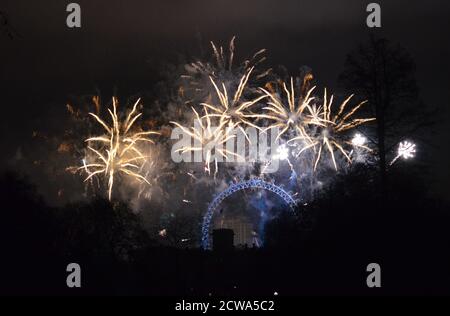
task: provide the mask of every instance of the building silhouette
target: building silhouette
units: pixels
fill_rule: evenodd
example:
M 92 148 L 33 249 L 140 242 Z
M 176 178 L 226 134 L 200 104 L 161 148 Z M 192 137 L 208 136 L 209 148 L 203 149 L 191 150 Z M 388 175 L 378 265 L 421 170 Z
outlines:
M 220 229 L 214 229 L 213 232 L 213 250 L 216 251 L 222 252 L 226 251 L 230 251 L 234 249 L 233 238 L 234 236 L 233 229 L 222 228 Z
M 242 216 L 238 216 L 240 217 L 236 217 L 229 219 L 223 219 L 220 224 L 220 228 L 230 229 L 234 232 L 234 236 L 233 243 L 235 247 L 241 247 L 246 245 L 249 246 L 253 245 L 254 241 L 254 231 L 252 223 L 249 222 L 248 218 Z

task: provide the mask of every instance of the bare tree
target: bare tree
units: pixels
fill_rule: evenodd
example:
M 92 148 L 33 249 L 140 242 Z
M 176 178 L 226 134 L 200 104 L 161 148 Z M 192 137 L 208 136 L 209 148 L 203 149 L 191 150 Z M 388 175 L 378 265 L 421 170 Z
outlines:
M 0 10 L 0 31 L 5 33 L 10 39 L 15 39 L 13 38 L 18 37 L 18 34 L 12 26 L 9 19 L 5 11 Z
M 339 80 L 343 87 L 351 91 L 360 97 L 368 100 L 370 106 L 366 107 L 376 119 L 376 134 L 370 139 L 376 144 L 381 182 L 381 193 L 386 197 L 387 173 L 387 156 L 404 137 L 411 137 L 421 129 L 430 125 L 430 115 L 426 114 L 425 105 L 420 101 L 415 76 L 415 64 L 408 52 L 400 46 L 391 44 L 388 40 L 371 35 L 366 43 L 362 44 L 347 56 L 344 70 L 340 75 Z

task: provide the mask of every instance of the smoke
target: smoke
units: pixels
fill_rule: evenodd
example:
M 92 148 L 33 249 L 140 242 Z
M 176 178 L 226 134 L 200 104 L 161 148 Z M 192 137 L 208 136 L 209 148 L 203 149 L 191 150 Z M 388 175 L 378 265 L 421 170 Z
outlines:
M 147 159 L 139 168 L 139 172 L 149 183 L 128 177 L 119 177 L 112 191 L 113 199 L 127 201 L 135 211 L 142 214 L 149 232 L 161 241 L 180 246 L 199 241 L 201 218 L 214 196 L 227 188 L 230 183 L 257 177 L 281 185 L 302 203 L 312 201 L 317 191 L 332 179 L 335 172 L 329 155 L 317 170 L 317 149 L 302 152 L 302 142 L 295 142 L 287 146 L 287 157 L 276 158 L 280 168 L 274 173 L 264 173 L 264 161 L 222 162 L 214 176 L 206 173 L 204 163 L 174 163 L 171 158 L 171 149 L 175 141 L 170 138 L 173 127 L 172 121 L 190 127 L 195 119 L 192 108 L 201 112 L 201 104 L 207 102 L 215 105 L 219 100 L 211 77 L 221 83 L 227 91 L 236 91 L 242 79 L 250 70 L 254 69 L 242 94 L 243 102 L 253 100 L 261 86 L 272 92 L 278 98 L 283 99 L 282 89 L 276 88 L 284 77 L 261 65 L 265 60 L 265 50 L 259 50 L 241 63 L 236 63 L 234 53 L 235 45 L 233 37 L 227 49 L 211 43 L 213 53 L 210 60 L 195 60 L 169 68 L 171 73 L 162 74 L 167 80 L 158 84 L 157 98 L 142 97 L 141 106 L 137 109 L 143 113 L 139 120 L 139 128 L 143 130 L 157 130 L 161 135 L 153 143 L 142 144 L 139 148 Z M 108 104 L 98 95 L 83 96 L 72 98 L 66 106 L 66 119 L 52 122 L 56 128 L 50 134 L 37 131 L 33 134 L 34 144 L 31 148 L 18 148 L 13 164 L 31 175 L 33 180 L 45 189 L 44 195 L 50 203 L 59 205 L 78 200 L 87 200 L 95 196 L 106 196 L 105 180 L 95 176 L 85 182 L 79 171 L 84 159 L 91 157 L 84 140 L 99 133 L 98 124 L 87 114 L 107 115 Z M 256 210 L 254 218 L 259 239 L 263 243 L 264 227 L 273 216 L 272 211 L 283 207 L 282 201 L 270 198 L 267 192 L 248 192 L 243 208 Z M 295 87 L 300 89 L 300 99 L 304 96 L 310 88 L 312 77 L 311 70 L 305 66 L 295 81 Z M 366 163 L 372 157 L 360 147 L 351 152 L 354 157 L 353 163 Z M 123 117 L 139 96 L 131 96 L 117 109 Z M 340 155 L 336 155 L 337 164 L 349 168 L 350 164 Z M 252 111 L 263 111 L 266 105 L 261 99 Z M 258 124 L 263 128 L 270 126 L 269 120 L 257 119 Z M 295 130 L 288 130 L 285 136 L 288 140 L 296 136 Z

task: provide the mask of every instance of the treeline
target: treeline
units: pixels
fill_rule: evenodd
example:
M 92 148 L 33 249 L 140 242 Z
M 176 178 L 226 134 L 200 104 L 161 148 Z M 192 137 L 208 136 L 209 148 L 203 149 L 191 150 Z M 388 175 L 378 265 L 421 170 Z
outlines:
M 96 199 L 55 208 L 47 206 L 31 184 L 25 179 L 12 172 L 3 173 L 0 178 L 1 191 L 0 248 L 1 294 L 56 294 L 60 295 L 97 294 L 129 295 L 134 294 L 156 295 L 173 294 L 271 294 L 275 291 L 288 294 L 450 294 L 450 256 L 448 250 L 450 244 L 448 203 L 428 197 L 425 183 L 408 169 L 398 168 L 389 172 L 388 199 L 381 199 L 375 181 L 379 181 L 376 168 L 356 166 L 323 189 L 315 201 L 307 205 L 299 204 L 297 216 L 281 215 L 267 224 L 265 231 L 265 247 L 261 249 L 240 249 L 230 253 L 206 252 L 196 248 L 183 249 L 164 246 L 149 235 L 142 225 L 142 219 L 125 203 Z M 366 266 L 373 261 L 381 265 L 383 288 L 375 293 L 366 287 Z M 79 290 L 66 287 L 66 266 L 72 262 L 78 263 L 82 270 L 82 286 Z

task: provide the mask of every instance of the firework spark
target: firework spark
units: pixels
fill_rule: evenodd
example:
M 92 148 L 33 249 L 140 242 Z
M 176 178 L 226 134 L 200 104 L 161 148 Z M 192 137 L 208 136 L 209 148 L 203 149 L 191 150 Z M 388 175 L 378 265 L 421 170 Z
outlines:
M 192 107 L 194 113 L 196 118 L 195 119 L 194 126 L 189 129 L 176 122 L 170 122 L 173 124 L 182 129 L 182 131 L 194 139 L 194 146 L 185 146 L 175 151 L 181 153 L 201 151 L 204 159 L 205 173 L 206 171 L 209 175 L 211 171 L 210 166 L 214 161 L 215 169 L 214 176 L 216 176 L 218 169 L 218 154 L 222 157 L 227 159 L 231 156 L 239 157 L 239 155 L 223 147 L 226 142 L 236 136 L 233 132 L 237 124 L 225 126 L 226 122 L 223 119 L 217 127 L 212 127 L 211 121 L 211 117 L 209 114 L 206 106 L 204 106 L 205 115 L 201 117 L 196 110 Z
M 148 157 L 140 151 L 139 146 L 142 142 L 155 143 L 147 136 L 160 133 L 152 131 L 146 131 L 132 132 L 131 130 L 135 122 L 143 113 L 137 113 L 136 109 L 139 103 L 140 99 L 135 103 L 131 111 L 122 123 L 117 112 L 117 99 L 113 96 L 113 109 L 108 109 L 112 121 L 110 126 L 95 113 L 88 113 L 107 131 L 106 135 L 91 137 L 86 139 L 88 151 L 94 155 L 83 159 L 83 165 L 79 169 L 84 170 L 87 174 L 86 181 L 97 175 L 103 175 L 107 181 L 107 189 L 109 201 L 111 200 L 112 192 L 116 177 L 120 174 L 123 174 L 141 182 L 149 183 L 147 179 L 141 173 L 142 167 L 145 163 Z
M 390 165 L 392 165 L 400 158 L 407 160 L 414 157 L 416 152 L 416 148 L 415 150 L 416 145 L 414 143 L 407 141 L 403 141 L 405 142 L 400 142 L 398 148 L 397 152 L 397 156 L 391 161 Z
M 328 100 L 326 89 L 325 90 L 322 106 L 312 111 L 316 115 L 313 115 L 311 120 L 316 122 L 317 129 L 315 135 L 306 136 L 309 142 L 299 153 L 311 148 L 315 150 L 318 147 L 314 165 L 315 171 L 324 151 L 328 151 L 331 157 L 335 170 L 337 170 L 337 166 L 335 152 L 341 152 L 350 164 L 351 162 L 350 156 L 343 147 L 347 144 L 358 148 L 370 149 L 362 143 L 362 137 L 355 138 L 351 141 L 345 141 L 343 135 L 344 132 L 355 128 L 367 122 L 375 120 L 375 118 L 351 118 L 353 115 L 366 101 L 360 103 L 349 111 L 345 112 L 346 106 L 353 96 L 352 94 L 342 102 L 337 113 L 333 116 L 331 111 L 333 100 L 333 94 Z M 305 136 L 301 135 L 291 139 L 290 141 L 301 139 L 305 139 Z

